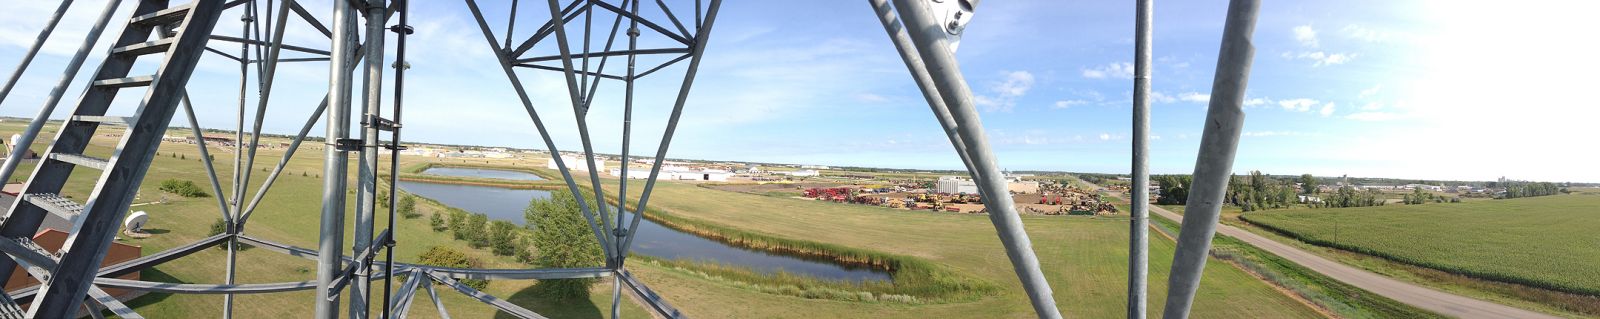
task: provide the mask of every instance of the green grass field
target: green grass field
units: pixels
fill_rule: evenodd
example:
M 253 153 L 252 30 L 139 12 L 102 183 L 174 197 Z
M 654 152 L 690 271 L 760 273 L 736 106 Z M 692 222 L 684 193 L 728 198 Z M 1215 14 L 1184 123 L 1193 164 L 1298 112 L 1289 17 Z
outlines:
M 677 306 L 696 317 L 942 317 L 1016 318 L 1032 317 L 1032 311 L 986 216 L 914 212 L 733 193 L 674 183 L 660 183 L 652 204 L 684 218 L 771 235 L 915 257 L 945 265 L 960 275 L 997 286 L 997 293 L 967 301 L 915 305 L 891 302 L 861 302 L 803 298 L 765 293 L 740 285 L 704 279 L 687 270 L 647 263 L 631 263 L 629 268 Z M 1073 317 L 1120 317 L 1124 306 L 1127 219 L 1113 218 L 1026 217 L 1028 229 L 1063 312 Z M 135 207 L 153 215 L 148 227 L 155 237 L 120 241 L 142 246 L 147 255 L 205 238 L 209 224 L 219 217 L 216 198 L 184 198 L 162 194 L 154 185 L 167 178 L 192 180 L 213 194 L 194 145 L 165 143 L 135 203 L 166 202 Z M 250 221 L 245 234 L 302 247 L 315 247 L 320 206 L 322 151 L 314 142 L 302 148 Z M 1210 263 L 1194 311 L 1195 318 L 1269 317 L 1280 318 L 1314 318 L 1318 313 L 1246 273 L 1223 263 Z M 493 281 L 487 291 L 551 317 L 600 318 L 609 307 L 610 282 L 599 284 L 588 302 L 556 304 L 542 301 L 528 289 L 534 281 Z M 397 260 L 408 263 L 429 246 L 448 246 L 484 260 L 488 267 L 521 268 L 520 264 L 431 231 L 425 218 L 398 221 Z M 252 248 L 239 254 L 240 283 L 260 283 L 309 280 L 314 276 L 313 261 Z M 222 283 L 225 255 L 221 249 L 211 249 L 142 272 L 143 279 L 187 283 Z M 142 315 L 159 318 L 201 316 L 221 313 L 222 296 L 150 294 L 130 302 Z M 308 317 L 312 310 L 312 292 L 239 296 L 234 313 L 241 317 Z M 1151 312 L 1159 313 L 1173 246 L 1170 241 L 1152 240 Z M 489 317 L 495 310 L 447 288 L 438 287 L 446 306 L 456 318 Z M 258 156 L 248 193 L 253 195 L 283 150 L 262 150 Z M 78 170 L 64 193 L 84 199 L 99 171 Z M 232 149 L 211 148 L 225 189 L 231 178 Z M 106 156 L 115 140 L 104 128 L 87 154 Z M 421 319 L 437 317 L 426 294 L 421 294 L 410 314 Z M 623 307 L 624 318 L 645 318 L 644 310 L 632 302 Z M 0 135 L 20 131 L 20 121 L 0 122 Z M 490 165 L 511 165 L 507 160 L 469 160 Z M 25 179 L 33 165 L 24 165 L 17 175 Z M 422 205 L 418 209 L 428 214 L 441 208 Z M 641 191 L 643 183 L 635 183 L 629 191 Z M 47 145 L 41 141 L 34 149 L 43 151 Z
M 691 315 L 706 317 L 871 317 L 902 318 L 941 317 L 1020 318 L 1032 317 L 1031 309 L 986 215 L 922 212 L 781 198 L 714 190 L 688 184 L 660 183 L 650 205 L 681 217 L 770 235 L 880 251 L 925 259 L 1000 287 L 995 296 L 968 302 L 922 305 L 848 302 L 754 293 L 736 286 L 706 281 L 686 272 L 649 268 L 637 271 L 657 290 Z M 1125 303 L 1128 219 L 1122 218 L 1027 216 L 1023 218 L 1061 310 L 1068 316 L 1090 318 L 1118 317 L 1123 314 Z M 1195 318 L 1271 317 L 1276 318 L 1319 317 L 1318 313 L 1244 272 L 1221 262 L 1209 262 L 1194 312 Z M 1151 240 L 1150 310 L 1158 314 L 1164 301 L 1166 276 L 1175 245 L 1168 240 Z M 642 190 L 642 183 L 632 183 L 629 192 Z
M 152 216 L 147 228 L 154 236 L 143 239 L 119 238 L 119 242 L 141 246 L 144 254 L 151 254 L 206 238 L 210 223 L 221 217 L 216 199 L 194 144 L 164 143 L 134 203 L 150 203 L 165 198 L 166 203 L 135 206 L 131 209 L 145 211 Z M 251 236 L 307 248 L 316 248 L 320 209 L 322 153 L 320 145 L 307 142 L 297 154 L 250 220 L 244 233 Z M 469 248 L 464 242 L 453 240 L 446 234 L 432 232 L 426 218 L 397 220 L 396 260 L 413 263 L 417 254 L 434 245 L 450 247 L 486 261 L 486 268 L 526 268 L 508 257 L 495 256 L 485 250 Z M 588 302 L 560 304 L 543 302 L 528 289 L 535 281 L 493 281 L 487 291 L 549 316 L 598 318 L 610 308 L 610 280 L 598 285 Z M 243 251 L 238 258 L 238 283 L 261 283 L 313 280 L 315 261 L 257 249 Z M 225 254 L 223 249 L 210 249 L 141 272 L 142 279 L 181 283 L 223 283 Z M 291 293 L 242 295 L 235 300 L 235 315 L 244 318 L 294 318 L 311 317 L 314 297 L 309 290 Z M 149 294 L 129 302 L 139 313 L 152 318 L 177 318 L 221 314 L 222 295 L 191 295 Z M 495 309 L 446 287 L 436 286 L 442 300 L 455 318 L 494 317 Z M 213 197 L 185 198 L 160 192 L 156 184 L 167 178 L 192 180 Z M 258 153 L 248 193 L 252 196 L 284 152 L 265 148 Z M 77 169 L 62 192 L 77 200 L 85 199 L 100 171 L 91 169 Z M 209 153 L 214 156 L 224 192 L 228 192 L 232 174 L 233 150 L 212 146 Z M 117 137 L 106 135 L 122 128 L 101 128 L 86 153 L 103 158 L 109 155 Z M 412 318 L 437 318 L 431 299 L 423 292 L 412 307 Z M 50 123 L 33 149 L 43 153 L 59 123 Z M 624 318 L 648 318 L 644 309 L 630 302 L 623 307 Z M 0 136 L 19 132 L 26 122 L 9 120 L 0 124 Z M 20 165 L 15 179 L 26 180 L 34 165 Z M 174 129 L 168 135 L 187 136 L 191 131 Z M 374 287 L 373 299 L 381 298 L 380 286 Z M 347 225 L 345 245 L 349 244 L 352 230 Z M 419 204 L 419 210 L 429 212 L 436 209 Z M 377 222 L 381 226 L 387 221 L 381 213 Z M 355 217 L 346 215 L 347 224 Z M 355 161 L 352 156 L 352 176 Z
M 1600 195 L 1556 195 L 1540 197 L 1447 204 L 1403 205 L 1321 210 L 1269 211 L 1241 215 L 1245 220 L 1310 243 L 1379 256 L 1400 262 L 1481 278 L 1587 295 L 1600 295 L 1600 250 L 1595 249 L 1595 230 L 1600 228 Z

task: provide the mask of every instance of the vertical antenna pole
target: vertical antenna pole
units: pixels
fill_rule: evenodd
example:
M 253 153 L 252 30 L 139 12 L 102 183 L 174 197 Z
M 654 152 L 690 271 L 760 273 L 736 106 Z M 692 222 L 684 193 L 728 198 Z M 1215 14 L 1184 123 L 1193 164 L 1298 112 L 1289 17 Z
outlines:
M 1148 146 L 1150 125 L 1149 118 L 1149 101 L 1151 74 L 1153 10 L 1153 0 L 1138 0 L 1136 5 L 1135 56 L 1135 70 L 1132 123 L 1133 129 L 1131 206 L 1127 319 L 1142 319 L 1147 317 L 1149 216 L 1148 211 L 1149 195 Z
M 319 319 L 334 319 L 339 316 L 338 297 L 328 298 L 329 289 L 335 278 L 342 270 L 345 204 L 347 184 L 348 154 L 337 146 L 339 141 L 348 137 L 351 102 L 352 73 L 348 65 L 354 63 L 347 56 L 352 54 L 356 29 L 355 22 L 355 13 L 350 1 L 333 1 L 332 30 L 330 57 L 329 96 L 329 111 L 326 123 L 324 180 L 318 256 L 317 281 L 315 317 Z

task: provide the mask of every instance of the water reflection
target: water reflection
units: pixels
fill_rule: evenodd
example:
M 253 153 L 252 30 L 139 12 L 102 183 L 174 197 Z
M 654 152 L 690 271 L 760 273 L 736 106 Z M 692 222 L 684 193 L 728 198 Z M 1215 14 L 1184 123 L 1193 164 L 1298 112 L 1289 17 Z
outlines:
M 780 270 L 792 273 L 827 279 L 859 281 L 872 280 L 888 281 L 892 277 L 886 272 L 868 268 L 850 267 L 823 261 L 817 261 L 731 246 L 712 240 L 677 231 L 646 219 L 642 219 L 631 252 L 638 254 L 667 259 L 688 259 L 747 267 L 763 273 L 772 273 Z M 541 190 L 523 190 L 484 186 L 441 184 L 403 181 L 399 184 L 401 189 L 414 194 L 436 200 L 444 204 L 472 212 L 486 214 L 490 219 L 509 221 L 521 225 L 525 223 L 523 212 L 528 203 L 535 198 L 550 198 L 550 192 Z M 633 215 L 629 212 L 622 220 L 631 221 Z
M 544 178 L 532 173 L 521 171 L 495 169 L 475 168 L 453 167 L 431 167 L 421 172 L 421 174 L 461 177 L 490 178 L 533 181 L 536 180 L 544 180 Z

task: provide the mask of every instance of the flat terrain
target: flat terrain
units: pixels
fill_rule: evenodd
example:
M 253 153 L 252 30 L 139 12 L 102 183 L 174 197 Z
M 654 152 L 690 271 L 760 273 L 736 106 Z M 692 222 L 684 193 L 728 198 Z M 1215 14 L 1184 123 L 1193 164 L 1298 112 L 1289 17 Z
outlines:
M 1600 250 L 1596 249 L 1595 229 L 1600 229 L 1600 195 L 1555 195 L 1549 196 L 1452 204 L 1398 205 L 1341 209 L 1248 213 L 1241 216 L 1249 221 L 1305 241 L 1379 256 L 1406 263 L 1477 277 L 1581 294 L 1600 295 Z
M 143 247 L 143 254 L 151 254 L 207 238 L 209 225 L 221 217 L 215 196 L 200 160 L 196 144 L 163 143 L 132 210 L 145 211 L 152 216 L 147 228 L 154 236 L 143 239 L 119 238 L 119 242 Z M 286 170 L 251 217 L 244 233 L 250 236 L 312 249 L 316 248 L 320 208 L 322 153 L 320 144 L 308 141 L 289 163 Z M 610 307 L 610 284 L 608 278 L 586 302 L 556 303 L 542 301 L 528 289 L 535 281 L 492 281 L 487 291 L 555 318 L 600 318 Z M 510 258 L 490 254 L 487 250 L 469 248 L 464 241 L 452 240 L 448 234 L 431 232 L 426 218 L 398 220 L 396 259 L 402 262 L 414 262 L 418 253 L 436 245 L 449 247 L 483 260 L 487 268 L 526 268 Z M 315 261 L 259 249 L 247 249 L 239 255 L 238 283 L 263 283 L 314 280 Z M 223 283 L 225 252 L 216 247 L 140 272 L 144 280 L 184 283 Z M 221 295 L 148 294 L 129 303 L 136 311 L 149 318 L 207 317 L 221 314 L 223 299 Z M 234 314 L 240 318 L 310 318 L 315 297 L 309 290 L 289 293 L 238 296 Z M 495 309 L 444 286 L 435 286 L 446 307 L 455 318 L 478 318 L 494 316 Z M 258 153 L 247 196 L 251 198 L 283 153 L 282 149 L 263 149 Z M 193 181 L 213 197 L 185 198 L 158 191 L 158 182 L 171 178 Z M 79 200 L 86 198 L 100 170 L 77 169 L 62 193 Z M 214 156 L 225 194 L 230 190 L 234 149 L 211 146 L 210 153 Z M 122 128 L 102 128 L 86 153 L 104 158 L 118 137 Z M 411 318 L 438 318 L 438 314 L 426 293 L 419 293 L 411 311 Z M 33 149 L 43 152 L 59 123 L 49 123 Z M 0 124 L 0 134 L 7 136 L 20 131 L 25 122 L 9 120 Z M 624 317 L 648 318 L 644 309 L 633 303 L 624 304 Z M 15 179 L 26 180 L 34 165 L 21 165 Z M 174 130 L 169 135 L 189 137 L 190 131 Z M 380 286 L 374 286 L 373 299 L 381 298 Z M 347 225 L 345 244 L 349 246 L 352 231 Z M 381 213 L 377 224 L 387 223 Z M 346 215 L 347 224 L 355 217 Z
M 662 183 L 657 186 L 650 205 L 680 216 L 777 236 L 864 248 L 927 259 L 999 286 L 998 295 L 969 302 L 928 305 L 844 302 L 755 293 L 736 287 L 696 279 L 681 272 L 647 268 L 635 271 L 679 308 L 697 317 L 849 317 L 924 318 L 929 317 L 1026 318 L 1034 316 L 987 217 L 979 215 L 896 210 L 885 208 L 772 197 L 714 190 L 681 183 Z M 1125 302 L 1128 219 L 1124 218 L 1039 216 L 1025 216 L 1024 221 L 1062 312 L 1072 317 L 1103 318 L 1123 316 Z M 1244 272 L 1221 262 L 1209 263 L 1193 314 L 1195 318 L 1303 318 L 1320 317 L 1316 312 Z M 1158 314 L 1164 302 L 1166 271 L 1173 253 L 1173 243 L 1160 238 L 1151 240 L 1150 312 Z M 630 193 L 643 189 L 641 182 L 630 184 Z
M 890 302 L 853 302 L 810 299 L 766 293 L 700 278 L 687 271 L 634 262 L 628 268 L 691 316 L 713 318 L 790 317 L 860 317 L 921 318 L 930 317 L 1025 318 L 1034 316 L 986 216 L 919 212 L 761 196 L 702 188 L 691 184 L 660 183 L 652 204 L 680 216 L 782 237 L 829 243 L 924 258 L 998 287 L 996 294 L 953 303 L 916 305 Z M 1123 218 L 1053 217 L 1024 218 L 1062 311 L 1072 317 L 1100 318 L 1121 316 L 1125 301 L 1127 220 Z M 145 239 L 121 239 L 125 243 L 143 246 L 146 255 L 206 238 L 208 225 L 219 217 L 216 198 L 183 198 L 161 192 L 154 187 L 161 180 L 172 178 L 194 181 L 214 196 L 194 144 L 166 143 L 146 179 L 136 203 L 149 203 L 133 208 L 153 215 L 148 227 L 155 236 Z M 245 234 L 302 247 L 315 247 L 320 203 L 322 152 L 317 143 L 307 143 L 249 221 Z M 1194 313 L 1196 318 L 1272 317 L 1277 318 L 1316 318 L 1318 313 L 1242 271 L 1217 261 L 1208 267 Z M 599 284 L 589 301 L 557 304 L 543 300 L 527 289 L 534 281 L 494 281 L 487 291 L 555 318 L 601 318 L 609 304 L 609 283 Z M 448 246 L 484 260 L 487 267 L 518 268 L 525 266 L 431 231 L 425 218 L 399 221 L 397 257 L 402 262 L 414 261 L 416 254 L 434 245 Z M 311 280 L 314 261 L 251 248 L 239 256 L 240 283 L 261 283 Z M 224 251 L 211 249 L 141 272 L 146 280 L 189 283 L 222 283 Z M 203 316 L 221 313 L 222 296 L 150 294 L 129 303 L 144 315 L 156 318 Z M 308 317 L 315 297 L 309 292 L 239 296 L 234 313 L 242 318 Z M 454 317 L 489 317 L 495 310 L 442 286 L 437 288 Z M 261 150 L 251 172 L 251 197 L 284 150 Z M 225 192 L 231 177 L 232 149 L 211 147 Z M 65 193 L 84 199 L 98 171 L 79 170 Z M 1152 269 L 1167 269 L 1172 253 L 1172 242 L 1152 240 Z M 1160 311 L 1165 281 L 1164 272 L 1152 271 L 1151 313 Z M 437 317 L 426 294 L 421 294 L 410 314 L 413 318 Z M 116 136 L 97 137 L 88 154 L 106 156 Z M 624 317 L 645 317 L 643 309 L 632 303 L 624 305 Z M 0 135 L 18 132 L 22 123 L 10 120 L 0 125 Z M 510 165 L 510 160 L 473 160 L 479 164 Z M 25 165 L 17 174 L 24 179 L 33 165 Z M 642 189 L 642 181 L 629 188 L 632 193 Z M 189 131 L 173 131 L 172 135 L 185 136 Z M 43 151 L 45 146 L 42 140 L 34 149 Z
M 1438 291 L 1400 281 L 1317 256 L 1311 253 L 1232 226 L 1218 224 L 1216 233 L 1232 237 L 1313 270 L 1344 283 L 1420 308 L 1449 316 L 1462 318 L 1556 318 L 1544 314 Z M 1156 215 L 1176 221 L 1181 221 L 1183 216 L 1153 205 L 1151 212 Z

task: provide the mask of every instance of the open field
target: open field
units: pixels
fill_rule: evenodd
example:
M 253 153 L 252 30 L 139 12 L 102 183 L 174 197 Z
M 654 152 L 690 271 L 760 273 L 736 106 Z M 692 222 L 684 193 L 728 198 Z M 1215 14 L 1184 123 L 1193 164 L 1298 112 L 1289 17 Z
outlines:
M 208 236 L 209 225 L 221 216 L 195 144 L 165 143 L 140 189 L 136 204 L 155 202 L 164 198 L 166 203 L 142 205 L 132 209 L 147 211 L 152 217 L 147 227 L 154 236 L 143 239 L 121 238 L 120 242 L 142 246 L 145 255 L 197 241 Z M 306 142 L 251 218 L 244 233 L 251 236 L 307 248 L 316 247 L 320 208 L 322 153 L 320 144 Z M 525 267 L 508 257 L 495 256 L 485 250 L 469 248 L 465 242 L 452 240 L 448 234 L 431 232 L 426 218 L 397 220 L 396 260 L 412 263 L 418 254 L 432 246 L 446 246 L 483 260 L 486 267 L 509 268 Z M 493 281 L 487 291 L 549 316 L 600 318 L 610 303 L 610 280 L 597 286 L 589 301 L 561 304 L 543 302 L 528 289 L 535 281 Z M 259 283 L 314 280 L 315 261 L 257 249 L 247 249 L 239 255 L 239 283 Z M 225 252 L 220 248 L 207 250 L 140 272 L 145 280 L 186 283 L 223 283 Z M 128 303 L 143 315 L 153 318 L 176 318 L 221 314 L 223 296 L 219 295 L 191 295 L 149 294 Z M 307 290 L 293 293 L 242 295 L 235 300 L 235 315 L 242 318 L 302 318 L 311 316 L 314 296 Z M 490 317 L 496 312 L 493 308 L 445 287 L 436 287 L 450 313 L 458 318 Z M 194 181 L 213 197 L 185 198 L 160 192 L 156 187 L 159 181 L 171 178 Z M 248 193 L 253 194 L 279 159 L 284 151 L 264 149 L 258 153 Z M 63 193 L 80 200 L 86 197 L 100 171 L 81 168 L 75 171 Z M 233 150 L 212 146 L 209 151 L 215 158 L 224 191 L 228 192 L 232 170 Z M 102 157 L 108 155 L 115 139 L 104 134 L 122 130 L 118 127 L 101 129 L 86 153 Z M 434 318 L 438 316 L 426 294 L 422 292 L 411 310 L 414 318 Z M 58 123 L 47 126 L 34 149 L 43 153 Z M 628 302 L 623 309 L 624 317 L 639 318 L 648 317 L 643 308 Z M 0 134 L 6 136 L 19 131 L 25 123 L 17 121 L 0 122 Z M 22 165 L 16 175 L 25 180 L 34 165 Z M 168 134 L 187 136 L 188 130 L 174 130 Z M 382 226 L 387 220 L 380 213 L 377 223 Z M 382 292 L 375 287 L 373 297 L 380 298 Z M 350 243 L 351 230 L 347 228 L 346 244 Z M 428 211 L 429 207 L 419 207 L 419 211 Z
M 1248 231 L 1252 233 L 1322 257 L 1398 280 L 1450 293 L 1570 318 L 1600 318 L 1600 296 L 1591 296 L 1569 293 L 1512 283 L 1482 279 L 1421 266 L 1399 262 L 1391 259 L 1332 247 L 1312 244 L 1240 219 L 1241 211 L 1236 206 L 1224 206 L 1222 210 L 1221 223 Z M 1315 212 L 1303 207 L 1251 213 Z M 1157 205 L 1162 208 L 1180 214 L 1185 210 L 1183 205 Z
M 878 317 L 901 318 L 926 317 L 1031 317 L 1031 309 L 986 216 L 965 214 L 904 211 L 875 207 L 781 198 L 713 190 L 682 183 L 659 183 L 650 205 L 678 216 L 769 235 L 861 248 L 926 259 L 1001 287 L 995 296 L 968 302 L 924 305 L 842 302 L 753 293 L 735 286 L 704 281 L 691 272 L 650 268 L 638 271 L 656 289 L 689 314 L 704 317 Z M 1055 288 L 1056 298 L 1063 312 L 1076 317 L 1096 318 L 1121 316 L 1125 305 L 1127 218 L 1052 217 L 1030 216 L 1024 218 L 1047 277 Z M 1218 262 L 1209 264 L 1194 313 L 1195 318 L 1224 317 L 1319 317 L 1317 313 L 1236 268 Z M 1151 312 L 1158 312 L 1164 301 L 1165 271 L 1153 271 L 1168 268 L 1174 245 L 1171 241 L 1152 240 Z M 642 189 L 642 181 L 630 184 L 630 193 Z
M 1581 294 L 1600 295 L 1600 250 L 1593 249 L 1594 230 L 1600 227 L 1600 195 L 1556 195 L 1539 197 L 1451 204 L 1401 205 L 1327 210 L 1251 213 L 1242 215 L 1243 219 L 1305 241 L 1383 257 L 1406 263 L 1477 277 Z
M 975 317 L 1031 317 L 1031 309 L 985 216 L 902 211 L 734 193 L 702 188 L 689 183 L 659 183 L 652 205 L 680 216 L 760 233 L 923 258 L 949 267 L 955 272 L 998 287 L 997 293 L 967 301 L 918 305 L 887 302 L 857 302 L 809 299 L 766 293 L 697 276 L 694 271 L 641 262 L 629 266 L 637 275 L 689 314 L 702 317 L 852 317 L 856 316 L 917 317 L 957 315 Z M 1123 313 L 1127 219 L 1114 218 L 1027 217 L 1028 229 L 1064 313 L 1084 317 L 1115 317 Z M 218 217 L 216 198 L 183 198 L 156 191 L 155 183 L 168 178 L 191 180 L 212 193 L 194 144 L 166 143 L 149 174 L 136 203 L 166 201 L 137 207 L 153 216 L 149 227 L 155 236 L 145 239 L 121 239 L 151 254 L 205 237 L 209 224 Z M 315 247 L 322 151 L 311 142 L 295 158 L 246 227 L 246 234 L 302 247 Z M 1195 318 L 1249 317 L 1312 318 L 1320 315 L 1246 273 L 1222 263 L 1209 265 L 1195 309 Z M 589 302 L 557 304 L 542 302 L 527 289 L 533 281 L 494 281 L 487 290 L 552 317 L 601 317 L 609 302 L 609 282 L 598 285 Z M 454 248 L 485 261 L 488 267 L 523 267 L 507 257 L 498 257 L 428 229 L 426 218 L 399 221 L 397 259 L 403 262 L 414 261 L 416 254 L 434 245 Z M 313 261 L 254 249 L 239 254 L 240 283 L 258 283 L 309 280 L 313 275 Z M 146 280 L 192 283 L 222 283 L 224 252 L 220 249 L 211 249 L 142 272 Z M 150 294 L 129 303 L 149 317 L 176 317 L 220 313 L 222 296 Z M 306 317 L 311 311 L 311 292 L 240 296 L 234 313 L 242 317 Z M 441 286 L 444 304 L 458 317 L 486 317 L 493 309 Z M 248 193 L 253 194 L 284 150 L 262 150 L 258 155 Z M 98 171 L 85 170 L 75 173 L 65 193 L 84 199 Z M 1156 240 L 1152 242 L 1152 269 L 1166 269 L 1172 254 L 1172 242 Z M 211 147 L 225 188 L 230 179 L 233 149 Z M 1153 272 L 1151 309 L 1159 312 L 1165 281 L 1164 272 Z M 419 299 L 411 314 L 421 318 L 434 318 L 430 299 Z M 97 137 L 88 154 L 106 156 L 113 136 Z M 643 317 L 643 310 L 633 303 L 624 305 L 624 317 Z M 21 122 L 0 123 L 0 135 L 19 131 Z M 512 160 L 461 160 L 489 165 L 511 165 Z M 18 175 L 25 177 L 33 165 L 25 165 Z M 642 190 L 642 182 L 634 182 L 631 192 Z M 427 213 L 441 208 L 424 206 L 418 209 Z M 406 158 L 408 166 L 421 159 Z

